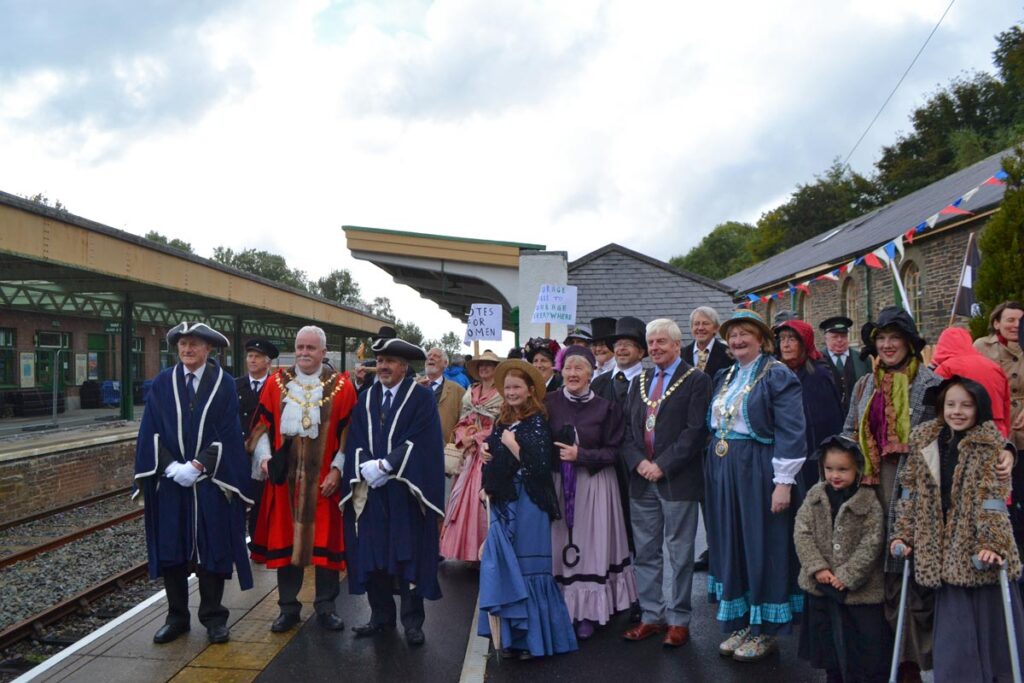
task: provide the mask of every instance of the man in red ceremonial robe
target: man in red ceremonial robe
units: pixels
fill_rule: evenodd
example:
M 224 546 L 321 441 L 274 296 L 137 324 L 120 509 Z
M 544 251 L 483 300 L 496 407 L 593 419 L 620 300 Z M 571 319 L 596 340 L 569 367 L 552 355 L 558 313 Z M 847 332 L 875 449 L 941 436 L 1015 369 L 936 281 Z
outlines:
M 252 561 L 277 569 L 280 614 L 270 627 L 273 632 L 286 632 L 299 623 L 301 606 L 297 597 L 302 585 L 305 566 L 315 565 L 315 593 L 314 606 L 319 625 L 330 630 L 342 630 L 345 625 L 334 609 L 340 589 L 340 571 L 345 568 L 342 516 L 339 507 L 339 476 L 328 476 L 334 456 L 343 445 L 349 416 L 358 397 L 347 373 L 339 373 L 322 363 L 326 355 L 326 335 L 320 327 L 308 326 L 299 330 L 295 342 L 295 365 L 272 374 L 260 396 L 259 419 L 246 444 L 253 454 L 253 478 L 266 480 L 252 541 Z

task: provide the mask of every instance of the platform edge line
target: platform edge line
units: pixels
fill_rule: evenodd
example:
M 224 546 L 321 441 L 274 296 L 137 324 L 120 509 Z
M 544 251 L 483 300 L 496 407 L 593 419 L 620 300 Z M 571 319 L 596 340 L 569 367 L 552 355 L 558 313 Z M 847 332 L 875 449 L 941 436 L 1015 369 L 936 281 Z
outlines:
M 469 637 L 459 683 L 480 683 L 484 680 L 486 669 L 486 662 L 489 650 L 490 640 L 477 635 L 480 609 L 478 596 L 474 609 L 474 614 L 470 629 Z

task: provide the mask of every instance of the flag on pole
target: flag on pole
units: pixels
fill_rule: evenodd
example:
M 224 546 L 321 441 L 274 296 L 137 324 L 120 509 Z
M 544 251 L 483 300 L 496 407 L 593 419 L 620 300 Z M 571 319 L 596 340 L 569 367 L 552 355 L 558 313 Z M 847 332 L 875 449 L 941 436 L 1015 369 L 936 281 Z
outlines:
M 974 293 L 974 286 L 980 261 L 980 254 L 977 247 L 977 242 L 972 233 L 970 239 L 962 271 L 954 309 L 955 314 L 968 317 L 972 317 L 980 314 L 980 307 L 977 302 Z

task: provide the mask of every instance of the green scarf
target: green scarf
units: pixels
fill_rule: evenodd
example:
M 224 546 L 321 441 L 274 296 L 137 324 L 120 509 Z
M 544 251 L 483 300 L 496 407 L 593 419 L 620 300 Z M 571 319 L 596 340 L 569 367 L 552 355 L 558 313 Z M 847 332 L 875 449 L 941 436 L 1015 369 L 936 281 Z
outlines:
M 881 459 L 885 456 L 907 452 L 911 428 L 910 402 L 909 398 L 910 388 L 919 367 L 919 360 L 912 356 L 906 366 L 898 370 L 886 369 L 879 363 L 874 370 L 874 389 L 860 417 L 858 433 L 859 444 L 865 456 L 865 484 L 879 484 Z

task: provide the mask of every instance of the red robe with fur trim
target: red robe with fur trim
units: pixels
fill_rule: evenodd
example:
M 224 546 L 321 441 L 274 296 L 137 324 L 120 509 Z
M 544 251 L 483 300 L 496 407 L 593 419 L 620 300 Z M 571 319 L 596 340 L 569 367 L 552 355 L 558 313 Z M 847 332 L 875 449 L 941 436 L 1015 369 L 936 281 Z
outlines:
M 288 461 L 288 480 L 280 485 L 266 480 L 251 548 L 253 561 L 273 569 L 289 565 L 304 566 L 311 564 L 341 571 L 346 567 L 342 518 L 339 507 L 340 493 L 325 497 L 320 494 L 320 485 L 330 470 L 333 457 L 343 445 L 350 413 L 357 400 L 356 391 L 347 373 L 338 373 L 325 366 L 321 373 L 324 396 L 334 393 L 328 402 L 319 408 L 321 419 L 316 440 L 295 436 L 286 451 Z M 268 434 L 273 454 L 282 449 L 288 436 L 281 433 L 281 415 L 288 392 L 287 385 L 294 377 L 294 368 L 279 370 L 269 378 L 260 397 L 259 418 L 248 443 L 254 445 L 262 434 Z

